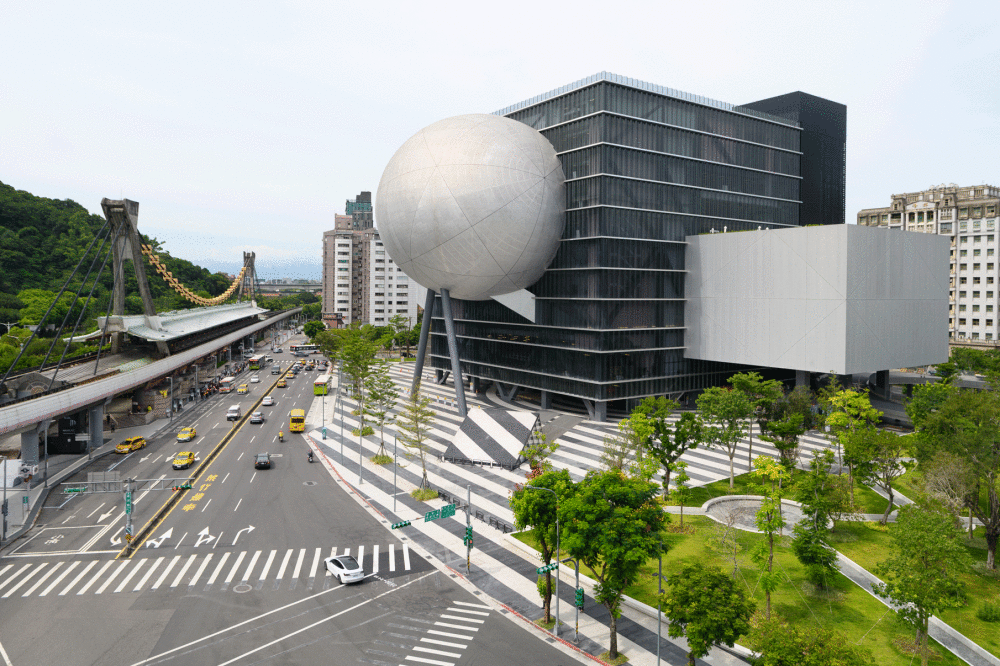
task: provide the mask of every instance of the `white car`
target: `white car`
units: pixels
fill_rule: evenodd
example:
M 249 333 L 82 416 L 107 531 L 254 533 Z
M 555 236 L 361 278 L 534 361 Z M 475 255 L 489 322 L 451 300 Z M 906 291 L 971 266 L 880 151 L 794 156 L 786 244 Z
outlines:
M 255 375 L 251 376 L 250 381 L 252 383 L 259 383 L 260 381 L 259 377 L 258 375 Z
M 324 561 L 327 571 L 332 575 L 338 578 L 341 584 L 360 582 L 364 579 L 364 572 L 357 560 L 352 555 L 341 555 L 327 558 Z
M 265 396 L 262 401 L 261 405 L 264 406 L 273 406 L 274 402 L 271 396 Z

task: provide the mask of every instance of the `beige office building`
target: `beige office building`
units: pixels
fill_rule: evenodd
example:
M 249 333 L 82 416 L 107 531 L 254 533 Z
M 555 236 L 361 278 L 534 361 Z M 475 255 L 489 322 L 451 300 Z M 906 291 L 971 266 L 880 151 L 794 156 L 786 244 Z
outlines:
M 949 332 L 952 340 L 1000 341 L 998 310 L 997 252 L 998 244 L 998 213 L 1000 209 L 1000 188 L 991 185 L 963 186 L 948 184 L 913 193 L 892 195 L 889 207 L 860 210 L 857 216 L 857 224 L 865 226 L 879 226 L 894 230 L 945 235 L 951 238 Z

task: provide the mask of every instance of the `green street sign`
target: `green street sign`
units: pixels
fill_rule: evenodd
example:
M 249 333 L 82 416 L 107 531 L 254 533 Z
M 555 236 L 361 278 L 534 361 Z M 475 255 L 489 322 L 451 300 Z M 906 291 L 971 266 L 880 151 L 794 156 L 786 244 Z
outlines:
M 455 516 L 456 510 L 455 504 L 449 504 L 441 508 L 426 512 L 425 517 L 425 522 L 430 522 L 442 518 L 452 517 Z
M 430 522 L 441 518 L 441 510 L 439 509 L 426 512 L 425 517 L 425 522 Z
M 441 510 L 441 518 L 453 517 L 456 513 L 456 508 L 455 504 L 450 504 L 445 506 Z
M 64 493 L 81 493 L 86 491 L 86 487 L 68 487 L 64 489 Z
M 132 513 L 132 494 L 129 490 L 125 494 L 125 512 L 127 515 Z

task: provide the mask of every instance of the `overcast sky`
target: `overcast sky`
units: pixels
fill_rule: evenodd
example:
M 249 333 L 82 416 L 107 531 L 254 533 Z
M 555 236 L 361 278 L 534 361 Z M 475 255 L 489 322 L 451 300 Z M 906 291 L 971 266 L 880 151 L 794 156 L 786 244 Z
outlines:
M 348 200 L 364 190 L 375 192 L 385 164 L 407 137 L 436 120 L 464 113 L 491 112 L 603 70 L 735 104 L 800 90 L 848 105 L 847 218 L 852 222 L 860 208 L 888 205 L 890 194 L 920 190 L 943 182 L 999 184 L 1000 117 L 1000 15 L 989 2 L 906 1 L 684 2 L 671 0 L 582 2 L 207 2 L 6 2 L 2 11 L 4 27 L 0 47 L 0 181 L 43 197 L 74 200 L 98 214 L 102 196 L 140 201 L 139 230 L 160 240 L 171 254 L 211 267 L 241 264 L 241 250 L 255 249 L 260 277 L 319 277 L 322 235 Z

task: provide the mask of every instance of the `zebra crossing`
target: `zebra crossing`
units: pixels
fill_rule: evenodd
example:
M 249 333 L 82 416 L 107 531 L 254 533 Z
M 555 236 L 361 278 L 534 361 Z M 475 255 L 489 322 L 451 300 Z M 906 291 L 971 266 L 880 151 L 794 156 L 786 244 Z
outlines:
M 120 560 L 85 560 L 0 563 L 0 601 L 16 597 L 66 597 L 182 589 L 186 590 L 221 591 L 247 592 L 252 590 L 286 591 L 327 589 L 338 582 L 325 571 L 324 558 L 339 555 L 351 555 L 352 548 L 316 548 L 263 549 L 252 551 L 166 555 Z M 386 547 L 360 545 L 352 552 L 367 573 L 382 579 L 431 568 L 406 545 L 390 544 Z
M 360 651 L 368 657 L 356 659 L 363 663 L 385 663 L 386 658 L 396 658 L 402 665 L 430 664 L 434 666 L 453 666 L 463 655 L 491 614 L 490 606 L 469 602 L 453 601 L 449 607 L 432 618 L 397 615 L 384 624 L 385 628 L 369 647 L 364 647 Z

